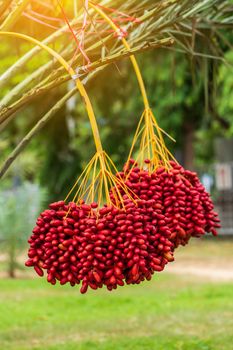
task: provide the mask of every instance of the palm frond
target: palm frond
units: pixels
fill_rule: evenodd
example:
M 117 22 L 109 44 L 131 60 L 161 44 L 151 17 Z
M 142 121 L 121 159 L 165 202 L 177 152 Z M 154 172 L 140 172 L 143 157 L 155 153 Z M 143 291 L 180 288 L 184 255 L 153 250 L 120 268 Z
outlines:
M 69 28 L 79 28 L 82 23 L 83 13 L 79 11 L 77 17 L 75 10 L 69 21 L 57 29 L 48 29 L 48 36 L 41 39 L 43 43 L 57 47 L 59 52 L 81 76 L 88 80 L 92 78 L 101 70 L 108 65 L 128 56 L 132 53 L 136 54 L 149 49 L 163 47 L 183 53 L 197 59 L 224 61 L 221 44 L 232 46 L 225 34 L 233 30 L 233 4 L 227 0 L 163 0 L 159 1 L 147 0 L 140 1 L 136 0 L 102 0 L 97 4 L 104 7 L 116 9 L 117 13 L 123 13 L 129 15 L 137 20 L 117 24 L 128 35 L 127 39 L 131 48 L 128 52 L 124 49 L 121 42 L 111 31 L 109 27 L 91 7 L 88 11 L 89 24 L 85 36 L 85 50 L 92 63 L 87 67 L 83 65 L 83 55 L 70 35 Z M 34 98 L 46 93 L 50 93 L 53 89 L 67 82 L 70 78 L 62 68 L 52 59 L 47 58 L 46 63 L 42 63 L 24 79 L 14 86 L 0 101 L 0 116 L 1 130 L 7 127 L 8 123 L 16 117 L 19 110 L 28 107 Z M 7 1 L 0 4 L 0 31 L 15 27 L 22 18 L 22 11 L 30 9 L 30 1 Z M 28 46 L 23 49 L 24 54 L 0 76 L 0 88 L 6 88 L 12 81 L 30 61 L 40 53 L 41 49 L 36 46 L 32 48 Z M 62 98 L 54 106 L 37 124 L 29 133 L 30 137 L 23 141 L 13 152 L 2 168 L 1 175 L 5 172 L 8 167 L 33 136 L 39 131 L 46 120 L 50 119 L 54 112 L 64 102 Z M 47 2 L 48 12 L 52 7 L 52 2 Z M 34 27 L 42 25 L 33 21 Z M 65 101 L 69 93 L 64 96 Z M 172 40 L 174 45 L 170 47 Z

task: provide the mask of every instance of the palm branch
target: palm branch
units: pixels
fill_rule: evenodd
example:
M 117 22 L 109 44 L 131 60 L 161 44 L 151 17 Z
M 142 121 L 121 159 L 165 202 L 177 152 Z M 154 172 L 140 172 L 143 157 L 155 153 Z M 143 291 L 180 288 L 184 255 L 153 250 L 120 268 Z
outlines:
M 56 47 L 58 51 L 75 69 L 84 84 L 95 77 L 105 67 L 133 54 L 138 54 L 146 50 L 158 48 L 165 48 L 178 51 L 197 60 L 207 60 L 224 61 L 223 46 L 231 47 L 228 37 L 233 28 L 233 6 L 230 1 L 214 0 L 165 0 L 157 1 L 145 0 L 141 1 L 135 0 L 102 0 L 97 3 L 106 11 L 113 9 L 109 12 L 118 23 L 120 31 L 127 33 L 127 39 L 132 50 L 125 50 L 120 40 L 111 32 L 109 27 L 92 8 L 84 9 L 82 11 L 72 10 L 72 1 L 68 1 L 67 9 L 65 5 L 62 13 L 55 9 L 58 14 L 56 24 L 60 26 L 51 29 L 51 20 L 54 10 L 51 2 L 40 2 L 40 11 L 34 11 L 30 1 L 15 1 L 0 1 L 0 33 L 7 30 L 15 31 L 19 26 L 20 22 L 24 16 L 29 16 L 35 28 L 41 28 L 41 24 L 46 26 L 46 36 L 38 38 L 44 43 Z M 19 117 L 19 110 L 29 107 L 35 98 L 49 93 L 60 86 L 67 86 L 67 82 L 71 79 L 62 67 L 53 59 L 46 57 L 46 62 L 38 65 L 27 77 L 14 86 L 0 101 L 0 131 L 4 130 L 12 120 Z M 0 177 L 4 174 L 15 159 L 31 140 L 53 116 L 57 110 L 63 106 L 72 95 L 76 93 L 75 88 L 57 100 L 54 105 L 34 126 L 5 161 L 0 170 Z M 0 76 L 0 88 L 6 88 L 12 80 L 19 75 L 23 67 L 41 52 L 41 47 L 25 46 L 23 55 Z M 88 25 L 83 32 L 85 39 L 83 43 L 84 53 L 76 48 L 78 44 L 74 37 L 75 28 L 81 28 L 86 10 L 87 12 Z M 63 15 L 69 13 L 69 20 Z M 85 57 L 89 59 L 90 63 L 85 62 Z M 25 34 L 31 34 L 29 28 Z M 2 36 L 0 40 L 8 40 Z

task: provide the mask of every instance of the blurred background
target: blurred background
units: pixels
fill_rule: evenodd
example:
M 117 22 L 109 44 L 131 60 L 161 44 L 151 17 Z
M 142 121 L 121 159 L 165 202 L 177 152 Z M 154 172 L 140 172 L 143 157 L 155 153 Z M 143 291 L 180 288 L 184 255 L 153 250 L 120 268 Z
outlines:
M 198 173 L 202 182 L 211 194 L 222 222 L 218 237 L 206 237 L 176 251 L 176 259 L 163 274 L 159 274 L 151 281 L 135 287 L 124 287 L 112 293 L 104 291 L 92 291 L 82 297 L 76 288 L 51 286 L 24 267 L 28 240 L 39 212 L 51 201 L 63 199 L 95 150 L 90 126 L 81 98 L 75 93 L 61 103 L 62 98 L 75 87 L 54 60 L 39 51 L 25 59 L 33 46 L 17 39 L 1 37 L 0 44 L 0 163 L 3 168 L 13 153 L 14 161 L 0 181 L 0 348 L 5 350 L 48 349 L 83 349 L 228 350 L 232 348 L 233 332 L 233 124 L 233 1 L 115 1 L 105 0 L 101 4 L 115 10 L 110 12 L 118 25 L 122 23 L 132 47 L 166 37 L 174 39 L 176 43 L 172 47 L 147 50 L 137 55 L 153 111 L 161 127 L 175 139 L 176 143 L 166 139 L 168 147 L 183 166 Z M 129 59 L 118 59 L 112 63 L 87 74 L 83 78 L 95 110 L 103 145 L 119 168 L 125 163 L 143 107 L 141 97 Z M 27 34 L 43 41 L 67 23 L 58 1 L 22 1 L 23 5 L 19 10 L 13 1 L 0 1 L 0 31 L 9 30 Z M 112 54 L 120 54 L 121 44 L 101 21 L 96 20 L 89 12 L 90 24 L 85 33 L 85 49 L 91 62 Z M 84 56 L 77 54 L 72 37 L 65 34 L 59 40 L 51 41 L 51 46 L 65 55 L 79 66 L 86 64 Z M 83 1 L 69 1 L 60 2 L 70 21 L 80 16 L 77 26 L 82 27 Z M 59 106 L 16 157 L 14 150 L 37 123 L 60 102 Z M 133 19 L 142 17 L 151 11 L 152 16 L 137 25 L 132 24 Z M 122 22 L 123 14 L 131 15 L 131 21 Z M 92 24 L 96 34 L 90 35 Z M 92 48 L 96 41 L 99 46 Z

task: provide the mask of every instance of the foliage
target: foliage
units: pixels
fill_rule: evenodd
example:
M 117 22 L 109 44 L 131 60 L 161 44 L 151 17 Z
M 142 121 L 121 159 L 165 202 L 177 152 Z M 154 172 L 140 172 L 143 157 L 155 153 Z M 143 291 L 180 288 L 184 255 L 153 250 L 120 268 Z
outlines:
M 232 121 L 233 111 L 233 70 L 228 67 L 229 66 L 222 65 L 220 70 L 219 73 L 219 92 L 217 98 L 217 105 L 220 115 L 224 116 L 224 117 L 229 124 L 230 125 L 229 129 L 227 133 L 227 136 L 233 136 L 233 125 Z M 226 53 L 226 58 L 228 62 L 232 65 L 233 63 L 233 51 L 230 51 Z
M 14 277 L 16 268 L 21 267 L 17 262 L 17 257 L 20 251 L 25 245 L 26 240 L 34 225 L 37 216 L 40 209 L 41 201 L 44 195 L 43 191 L 39 190 L 38 186 L 25 183 L 26 184 L 19 185 L 20 179 L 16 174 L 14 178 L 15 183 L 15 187 L 1 192 L 0 199 L 0 204 L 1 208 L 0 215 L 0 235 L 1 251 L 7 253 L 8 267 L 8 272 L 10 277 Z
M 227 132 L 230 136 L 230 130 L 226 124 L 233 125 L 230 113 L 227 115 L 219 109 L 214 96 L 218 96 L 219 102 L 225 95 L 220 86 L 214 87 L 212 83 L 209 84 L 209 96 L 205 97 L 205 64 L 198 64 L 195 70 L 194 81 L 191 74 L 189 57 L 178 52 L 167 52 L 161 49 L 154 52 L 145 53 L 139 61 L 144 76 L 151 105 L 162 128 L 175 138 L 176 144 L 165 138 L 169 147 L 181 162 L 180 154 L 184 147 L 185 137 L 185 131 L 184 126 L 186 122 L 192 123 L 195 130 L 195 166 L 199 168 L 212 163 L 214 159 L 213 140 L 218 136 L 224 136 Z M 92 87 L 90 83 L 91 92 L 97 102 L 97 106 L 104 130 L 103 137 L 104 143 L 114 156 L 117 162 L 124 158 L 128 151 L 142 108 L 142 103 L 134 75 L 128 76 L 131 72 L 130 64 L 118 64 L 119 74 L 115 67 L 106 69 L 96 80 L 97 84 Z M 231 82 L 231 66 L 219 63 L 220 73 L 223 68 Z M 217 78 L 213 74 L 219 74 L 210 70 L 208 78 L 210 82 Z M 230 98 L 224 100 L 226 107 L 230 105 Z M 107 76 L 112 76 L 112 81 L 107 80 Z M 120 143 L 116 140 L 122 139 Z
M 197 133 L 197 139 L 201 142 L 205 140 L 208 132 L 214 127 L 213 135 L 222 131 L 222 127 L 211 106 L 213 91 L 212 87 L 218 73 L 218 68 L 229 58 L 223 54 L 231 47 L 232 34 L 232 1 L 208 0 L 189 1 L 185 0 L 141 1 L 106 0 L 100 3 L 140 19 L 141 23 L 128 23 L 119 25 L 129 33 L 127 39 L 132 47 L 140 52 L 142 45 L 170 37 L 175 39 L 175 45 L 166 51 L 158 49 L 153 53 L 144 54 L 140 62 L 154 110 L 162 127 L 177 139 L 176 145 L 168 144 L 172 149 L 178 151 L 184 147 L 184 123 L 190 115 L 196 129 L 205 131 Z M 48 186 L 53 199 L 64 195 L 70 185 L 94 151 L 90 128 L 81 101 L 76 99 L 77 107 L 69 109 L 68 104 L 64 98 L 71 85 L 67 84 L 68 76 L 56 62 L 38 48 L 31 49 L 31 44 L 15 40 L 2 38 L 0 48 L 2 60 L 1 70 L 0 91 L 1 98 L 0 119 L 5 121 L 0 127 L 2 138 L 0 143 L 1 155 L 1 164 L 5 164 L 9 154 L 35 125 L 36 132 L 19 150 L 13 159 L 30 143 L 27 153 L 34 159 L 32 169 L 25 173 L 26 178 L 36 178 Z M 80 53 L 76 54 L 72 66 L 82 72 L 82 77 L 94 101 L 104 145 L 117 164 L 122 164 L 126 158 L 130 144 L 142 107 L 135 78 L 126 60 L 120 62 L 125 53 L 120 40 L 108 32 L 108 26 L 89 8 L 89 16 L 95 24 L 87 28 L 85 34 L 85 50 L 96 69 L 88 73 L 83 72 L 83 58 Z M 36 21 L 37 13 L 43 13 L 47 18 L 56 16 L 60 19 L 59 26 L 67 26 L 58 6 L 54 11 L 53 2 L 49 1 L 46 7 L 33 2 L 22 12 L 20 8 L 14 21 L 10 22 L 11 30 L 22 32 L 31 35 L 50 44 L 71 63 L 77 44 L 59 29 L 53 29 Z M 80 28 L 84 12 L 79 8 L 77 17 L 71 1 L 65 1 L 63 5 L 71 24 Z M 210 141 L 205 149 L 197 147 L 196 152 L 198 161 L 212 160 L 212 146 Z M 11 12 L 10 6 L 8 11 L 4 10 L 1 19 L 3 24 Z M 25 10 L 26 14 L 34 12 L 35 18 L 25 17 Z M 100 61 L 112 57 L 110 65 Z M 43 126 L 43 134 L 36 136 Z M 56 104 L 56 113 L 51 112 Z M 27 169 L 27 164 L 21 168 Z M 45 122 L 41 123 L 45 116 Z

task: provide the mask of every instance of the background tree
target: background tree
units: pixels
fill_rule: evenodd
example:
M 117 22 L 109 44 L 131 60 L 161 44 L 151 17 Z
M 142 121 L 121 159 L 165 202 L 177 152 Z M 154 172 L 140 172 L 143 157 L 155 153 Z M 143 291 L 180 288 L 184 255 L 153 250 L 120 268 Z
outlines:
M 25 185 L 15 184 L 13 189 L 5 191 L 1 191 L 0 202 L 1 207 L 0 216 L 0 236 L 2 251 L 4 252 L 5 260 L 9 277 L 14 278 L 17 269 L 23 269 L 17 258 L 27 242 L 27 238 L 32 230 L 37 216 L 39 212 L 42 200 L 45 193 L 39 189 L 37 185 L 23 184 Z

